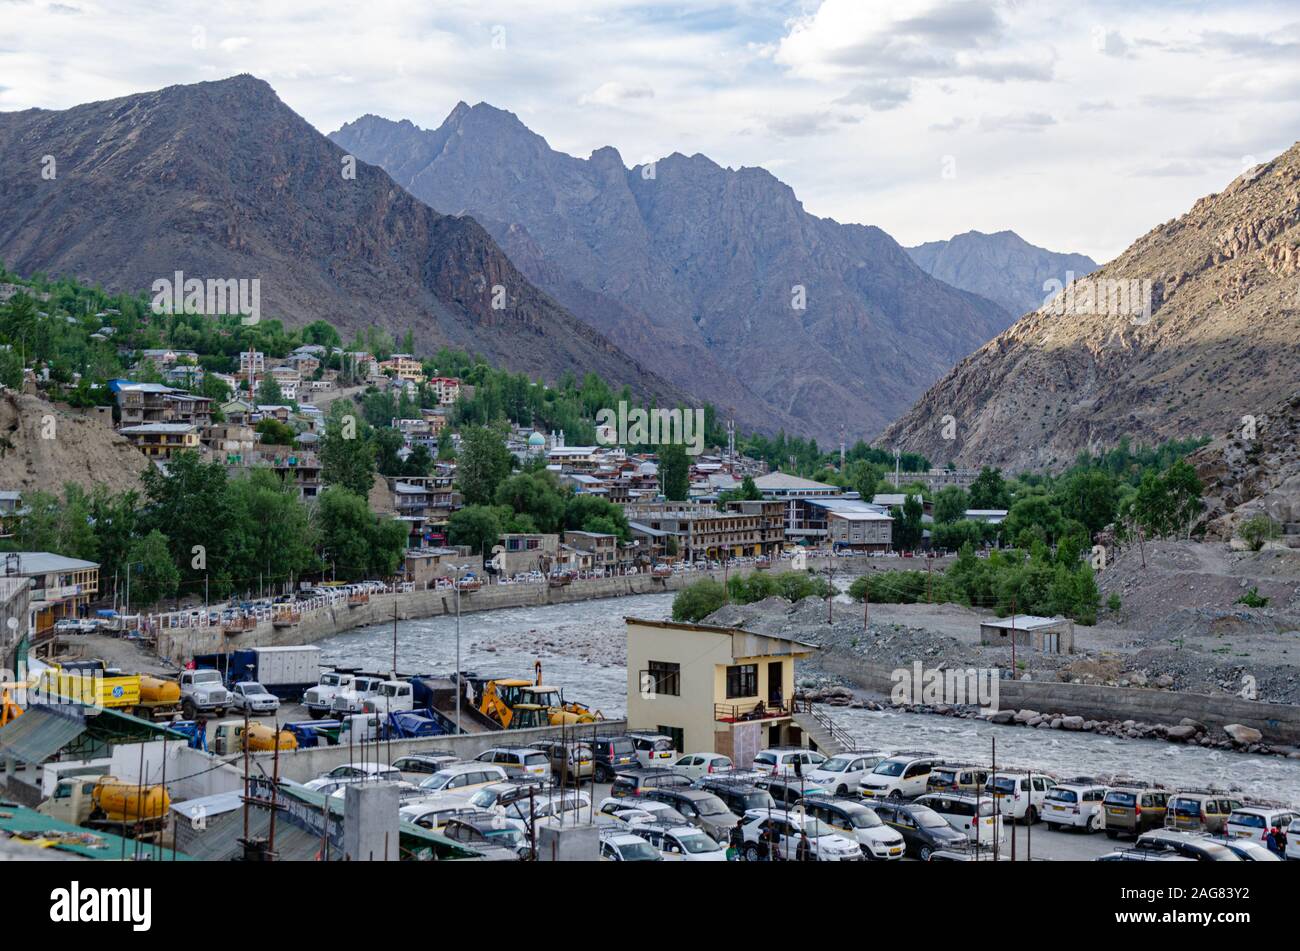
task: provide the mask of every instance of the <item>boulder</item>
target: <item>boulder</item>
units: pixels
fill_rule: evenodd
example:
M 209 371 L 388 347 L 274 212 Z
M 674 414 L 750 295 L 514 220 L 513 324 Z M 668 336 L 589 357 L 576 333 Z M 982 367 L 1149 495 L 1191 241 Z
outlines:
M 1194 738 L 1198 733 L 1197 728 L 1193 725 L 1182 724 L 1177 726 L 1172 726 L 1167 729 L 1166 735 L 1169 739 L 1174 741 L 1185 742 Z
M 997 724 L 1008 724 L 1012 722 L 1015 716 L 1015 711 L 1007 710 L 1000 710 L 988 715 L 989 722 Z
M 1239 724 L 1229 724 L 1224 726 L 1224 731 L 1235 744 L 1242 745 L 1257 744 L 1262 738 L 1262 733 L 1253 728 Z
M 1014 719 L 1020 723 L 1025 723 L 1041 716 L 1037 711 L 1027 709 L 1022 709 L 1015 714 Z
M 1085 721 L 1082 716 L 1066 716 L 1061 719 L 1060 723 L 1062 729 L 1073 731 L 1079 731 L 1083 729 Z

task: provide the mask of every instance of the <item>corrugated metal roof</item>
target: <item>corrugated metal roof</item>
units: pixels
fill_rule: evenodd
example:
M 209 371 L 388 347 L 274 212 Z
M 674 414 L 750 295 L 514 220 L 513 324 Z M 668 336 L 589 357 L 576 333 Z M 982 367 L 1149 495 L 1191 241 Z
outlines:
M 43 705 L 33 704 L 18 718 L 0 729 L 0 758 L 10 758 L 32 766 L 40 765 L 84 733 L 87 729 L 83 707 L 73 704 Z

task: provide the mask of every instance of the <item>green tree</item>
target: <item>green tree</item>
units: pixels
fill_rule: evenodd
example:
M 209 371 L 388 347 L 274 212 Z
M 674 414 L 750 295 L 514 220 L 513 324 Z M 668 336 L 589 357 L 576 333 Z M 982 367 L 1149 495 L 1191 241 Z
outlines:
M 501 510 L 493 506 L 477 505 L 468 505 L 452 514 L 448 521 L 448 539 L 451 544 L 468 546 L 476 554 L 488 554 L 502 532 Z
M 331 405 L 324 436 L 321 440 L 320 456 L 322 465 L 322 479 L 328 485 L 337 485 L 363 498 L 367 496 L 374 482 L 375 468 L 375 445 L 364 422 L 349 411 L 345 401 L 339 399 Z
M 968 492 L 957 486 L 947 486 L 940 490 L 934 498 L 933 519 L 936 524 L 947 524 L 963 519 L 966 511 L 970 507 Z
M 469 426 L 462 432 L 461 447 L 457 462 L 456 484 L 468 506 L 491 505 L 494 501 L 498 487 L 509 477 L 514 459 L 505 447 L 501 434 L 491 428 L 480 426 Z
M 673 501 L 685 501 L 689 494 L 689 459 L 684 446 L 676 444 L 661 446 L 658 455 L 659 468 L 658 472 L 661 491 L 665 499 Z
M 721 583 L 710 579 L 702 579 L 681 590 L 674 598 L 672 609 L 673 620 L 681 622 L 699 622 L 722 607 L 726 600 L 726 591 Z
M 130 587 L 131 603 L 137 607 L 157 604 L 164 599 L 173 597 L 177 591 L 181 575 L 172 559 L 168 538 L 154 528 L 145 536 L 135 541 L 128 554 L 128 569 L 130 573 Z
M 915 550 L 923 541 L 923 503 L 920 495 L 909 494 L 905 496 L 903 507 L 894 506 L 891 511 L 894 521 L 892 528 L 893 547 L 897 550 Z
M 255 430 L 262 435 L 261 443 L 265 445 L 293 446 L 296 435 L 293 427 L 272 417 L 265 417 L 257 423 Z
M 984 467 L 971 485 L 969 492 L 969 509 L 1008 509 L 1010 505 L 1010 492 L 1000 472 L 996 468 Z
M 566 505 L 566 496 L 550 472 L 542 471 L 535 473 L 521 473 L 510 476 L 498 486 L 495 496 L 496 504 L 510 508 L 513 512 L 530 515 L 539 532 L 556 533 L 564 528 Z

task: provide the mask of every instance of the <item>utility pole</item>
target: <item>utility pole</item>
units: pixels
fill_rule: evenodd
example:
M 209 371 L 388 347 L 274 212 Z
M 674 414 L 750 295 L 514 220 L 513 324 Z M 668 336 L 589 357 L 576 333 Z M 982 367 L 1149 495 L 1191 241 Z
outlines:
M 395 598 L 393 608 L 393 665 L 392 663 L 393 678 L 397 679 L 398 629 L 398 610 Z
M 1011 658 L 1012 680 L 1018 679 L 1017 675 L 1016 652 L 1016 630 L 1015 626 L 1016 608 L 1016 600 L 1013 595 L 1011 603 L 1011 625 L 1010 629 L 1011 643 Z

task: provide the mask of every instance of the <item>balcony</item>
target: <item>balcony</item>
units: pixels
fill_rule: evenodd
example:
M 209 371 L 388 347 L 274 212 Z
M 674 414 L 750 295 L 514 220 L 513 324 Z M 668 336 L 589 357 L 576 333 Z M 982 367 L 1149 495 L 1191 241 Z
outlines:
M 770 704 L 760 700 L 735 703 L 714 703 L 714 722 L 731 723 L 771 720 L 789 717 L 793 711 L 793 702 L 788 702 L 783 705 Z

